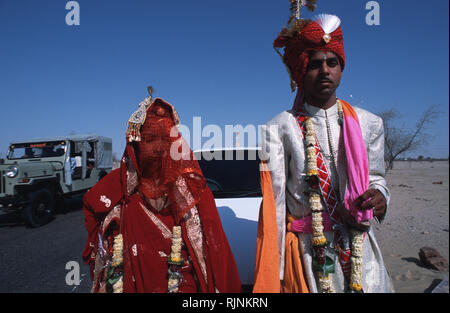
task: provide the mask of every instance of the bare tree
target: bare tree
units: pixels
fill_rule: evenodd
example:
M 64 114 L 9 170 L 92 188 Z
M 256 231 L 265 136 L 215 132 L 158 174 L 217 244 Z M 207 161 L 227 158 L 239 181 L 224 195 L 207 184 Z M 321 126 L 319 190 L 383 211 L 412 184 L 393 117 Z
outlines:
M 412 130 L 407 129 L 404 125 L 399 126 L 399 114 L 397 110 L 391 109 L 382 112 L 378 114 L 383 120 L 384 125 L 385 147 L 385 153 L 386 171 L 393 169 L 393 163 L 399 155 L 408 151 L 415 151 L 421 146 L 425 144 L 426 133 L 425 132 L 428 126 L 434 122 L 439 116 L 441 112 L 438 109 L 439 105 L 431 105 L 424 112 L 419 119 L 414 129 Z

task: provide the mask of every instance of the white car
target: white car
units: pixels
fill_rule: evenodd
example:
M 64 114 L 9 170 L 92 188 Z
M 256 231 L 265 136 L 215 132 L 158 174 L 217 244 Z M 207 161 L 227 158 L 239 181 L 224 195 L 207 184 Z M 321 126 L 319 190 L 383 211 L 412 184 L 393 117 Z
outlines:
M 234 256 L 244 290 L 251 290 L 254 279 L 257 229 L 259 212 L 262 196 L 260 187 L 259 158 L 258 154 L 259 148 L 226 148 L 210 151 L 201 150 L 194 152 L 209 186 L 214 196 L 223 227 Z

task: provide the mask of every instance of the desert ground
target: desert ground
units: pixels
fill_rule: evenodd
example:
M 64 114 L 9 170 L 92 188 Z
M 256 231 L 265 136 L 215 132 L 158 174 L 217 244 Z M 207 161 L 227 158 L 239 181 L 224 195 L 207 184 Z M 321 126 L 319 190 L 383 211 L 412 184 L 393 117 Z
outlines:
M 383 253 L 383 257 L 391 277 L 396 293 L 416 293 L 431 292 L 441 280 L 448 280 L 448 272 L 440 272 L 423 266 L 419 261 L 419 249 L 425 246 L 436 248 L 445 259 L 449 260 L 449 161 L 396 161 L 392 170 L 388 171 L 386 178 L 391 194 L 391 199 L 385 220 L 380 224 L 374 224 L 376 237 Z

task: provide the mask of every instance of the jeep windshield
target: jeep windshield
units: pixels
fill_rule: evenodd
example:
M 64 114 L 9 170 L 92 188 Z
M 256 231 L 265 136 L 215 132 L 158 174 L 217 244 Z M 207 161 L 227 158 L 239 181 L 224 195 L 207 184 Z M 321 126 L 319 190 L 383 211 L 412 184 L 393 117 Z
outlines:
M 207 183 L 215 198 L 234 198 L 257 197 L 261 196 L 259 168 L 259 159 L 257 150 L 220 150 L 206 155 L 203 151 L 203 155 L 200 159 L 200 152 L 196 152 L 195 154 Z M 210 159 L 213 154 L 214 158 Z
M 63 141 L 53 141 L 51 142 L 44 142 L 22 143 L 14 144 L 10 145 L 9 150 L 7 157 L 10 160 L 27 159 L 31 159 L 42 158 L 63 156 L 65 152 L 66 143 Z

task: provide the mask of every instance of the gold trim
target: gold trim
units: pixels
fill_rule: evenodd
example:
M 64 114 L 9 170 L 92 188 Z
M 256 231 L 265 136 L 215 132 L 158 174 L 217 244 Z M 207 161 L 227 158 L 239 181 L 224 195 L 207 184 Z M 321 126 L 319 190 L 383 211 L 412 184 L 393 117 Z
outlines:
M 193 248 L 195 254 L 200 265 L 201 271 L 204 277 L 206 284 L 208 278 L 206 268 L 206 259 L 203 248 L 203 236 L 200 218 L 196 206 L 195 206 L 185 215 L 187 234 L 187 236 Z M 220 257 L 219 255 L 215 257 Z
M 139 204 L 146 214 L 150 219 L 158 228 L 161 232 L 164 238 L 168 239 L 172 237 L 172 233 L 168 227 L 149 210 L 140 202 Z

